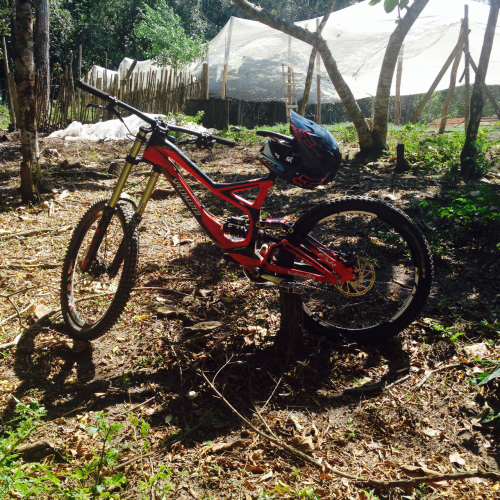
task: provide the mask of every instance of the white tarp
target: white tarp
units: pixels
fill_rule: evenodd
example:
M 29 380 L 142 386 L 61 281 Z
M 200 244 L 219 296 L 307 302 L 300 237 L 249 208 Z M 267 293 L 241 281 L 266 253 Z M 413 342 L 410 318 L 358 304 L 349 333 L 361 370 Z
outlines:
M 135 115 L 124 118 L 127 128 L 120 120 L 116 119 L 95 123 L 97 124 L 83 124 L 77 121 L 72 122 L 66 129 L 53 132 L 47 138 L 59 138 L 67 141 L 86 140 L 94 141 L 103 140 L 121 140 L 126 138 L 129 134 L 128 128 L 133 137 L 137 134 L 141 126 L 148 124 Z M 189 123 L 181 126 L 199 132 L 206 132 L 207 129 L 197 124 Z M 151 118 L 155 118 L 159 115 L 145 113 L 145 115 Z
M 311 46 L 255 21 L 232 18 L 210 43 L 207 59 L 210 65 L 210 94 L 220 97 L 223 65 L 228 62 L 227 96 L 256 101 L 284 98 L 282 70 L 282 63 L 290 63 L 294 68 L 298 98 L 302 95 Z M 386 14 L 381 4 L 370 6 L 368 0 L 354 6 L 332 13 L 323 33 L 341 72 L 357 99 L 375 95 L 380 69 L 389 37 L 396 27 L 397 9 L 390 14 Z M 465 2 L 458 0 L 430 0 L 405 39 L 402 83 L 401 94 L 406 95 L 426 93 L 458 41 Z M 469 0 L 470 51 L 474 61 L 478 63 L 490 6 L 473 0 Z M 486 84 L 500 84 L 500 28 L 497 30 Z M 322 102 L 337 102 L 339 98 L 321 63 L 320 69 Z M 296 23 L 312 31 L 316 30 L 317 20 L 313 19 Z M 450 69 L 436 89 L 441 90 L 449 87 Z M 201 70 L 201 62 L 190 69 L 199 76 Z M 316 102 L 315 83 L 309 101 Z M 459 75 L 463 72 L 464 62 L 462 58 Z
M 220 97 L 224 64 L 228 62 L 227 96 L 252 101 L 284 100 L 282 63 L 293 66 L 298 100 L 302 96 L 311 49 L 309 45 L 255 21 L 233 17 L 210 43 L 206 60 L 209 64 L 209 87 L 211 96 Z M 474 0 L 430 0 L 405 39 L 401 95 L 408 95 L 426 93 L 458 41 L 465 2 L 469 5 L 470 49 L 473 60 L 478 64 L 490 7 Z M 397 9 L 390 14 L 386 14 L 381 3 L 371 7 L 368 0 L 333 13 L 323 31 L 324 36 L 343 76 L 357 99 L 375 96 L 381 65 L 389 38 L 396 27 Z M 500 28 L 497 28 L 486 84 L 500 84 Z M 321 98 L 323 103 L 340 101 L 337 94 L 321 62 L 319 70 L 321 77 Z M 148 60 L 138 62 L 133 72 L 155 70 L 159 79 L 161 69 Z M 126 57 L 119 66 L 119 80 L 123 79 L 134 60 Z M 315 31 L 320 18 L 298 22 L 299 26 Z M 188 66 L 183 70 L 196 76 L 201 76 L 202 62 Z M 450 68 L 438 85 L 437 90 L 449 88 Z M 316 78 L 314 78 L 310 96 L 310 103 L 316 103 Z M 463 73 L 464 63 L 463 57 L 459 69 L 459 76 Z M 102 74 L 102 68 L 95 67 L 98 75 Z M 396 94 L 393 79 L 392 95 Z

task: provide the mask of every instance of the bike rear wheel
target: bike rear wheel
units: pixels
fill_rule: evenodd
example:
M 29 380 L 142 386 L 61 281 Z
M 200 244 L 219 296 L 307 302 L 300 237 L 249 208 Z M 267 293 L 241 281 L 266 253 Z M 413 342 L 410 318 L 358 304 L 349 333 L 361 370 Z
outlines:
M 77 226 L 70 241 L 63 265 L 61 285 L 61 305 L 62 313 L 69 335 L 73 338 L 83 340 L 91 340 L 101 336 L 114 326 L 125 308 L 135 281 L 138 257 L 138 233 L 134 213 L 127 202 L 118 203 L 97 253 L 95 261 L 86 272 L 82 272 L 80 265 L 86 257 L 87 250 L 101 219 L 107 200 L 100 200 L 92 205 L 84 215 Z M 113 262 L 116 269 L 112 271 Z
M 357 280 L 338 285 L 294 278 L 303 284 L 303 300 L 307 329 L 330 338 L 342 337 L 349 341 L 370 343 L 393 336 L 408 326 L 419 314 L 429 295 L 432 283 L 433 268 L 432 259 L 428 245 L 421 232 L 403 212 L 379 200 L 359 197 L 347 197 L 319 205 L 306 213 L 294 224 L 293 243 L 304 247 L 305 238 L 312 237 L 356 267 Z M 289 252 L 283 250 L 277 259 L 280 265 L 290 268 L 296 267 L 308 271 L 306 264 Z

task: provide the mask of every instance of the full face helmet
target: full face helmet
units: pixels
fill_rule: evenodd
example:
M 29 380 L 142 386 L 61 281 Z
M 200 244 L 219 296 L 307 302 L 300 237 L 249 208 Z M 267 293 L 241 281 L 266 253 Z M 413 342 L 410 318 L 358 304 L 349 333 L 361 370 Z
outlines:
M 305 189 L 312 189 L 320 185 L 325 185 L 332 181 L 340 166 L 341 160 L 341 155 L 338 145 L 332 135 L 324 128 L 290 110 L 290 128 L 293 139 L 283 141 L 272 139 L 267 140 L 258 155 L 259 160 L 268 168 L 280 177 L 290 183 Z

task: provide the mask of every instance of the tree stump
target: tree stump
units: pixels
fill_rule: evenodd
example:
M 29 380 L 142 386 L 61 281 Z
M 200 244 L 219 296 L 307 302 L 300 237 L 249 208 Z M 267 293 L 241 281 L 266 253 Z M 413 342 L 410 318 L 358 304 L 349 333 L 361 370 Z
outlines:
M 280 287 L 280 305 L 281 319 L 280 328 L 276 335 L 275 342 L 275 347 L 277 354 L 284 355 L 288 358 L 292 357 L 296 359 L 303 357 L 305 345 L 304 338 L 302 293 L 295 283 L 283 283 Z

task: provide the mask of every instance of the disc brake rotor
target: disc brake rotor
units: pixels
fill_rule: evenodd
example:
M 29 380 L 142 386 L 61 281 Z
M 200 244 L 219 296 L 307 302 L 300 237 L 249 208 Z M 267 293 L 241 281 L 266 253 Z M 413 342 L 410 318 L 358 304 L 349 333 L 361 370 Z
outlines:
M 366 294 L 373 286 L 375 282 L 375 270 L 373 265 L 365 259 L 358 257 L 355 267 L 355 271 L 358 279 L 347 281 L 342 284 L 334 286 L 343 294 L 350 296 L 360 296 Z

